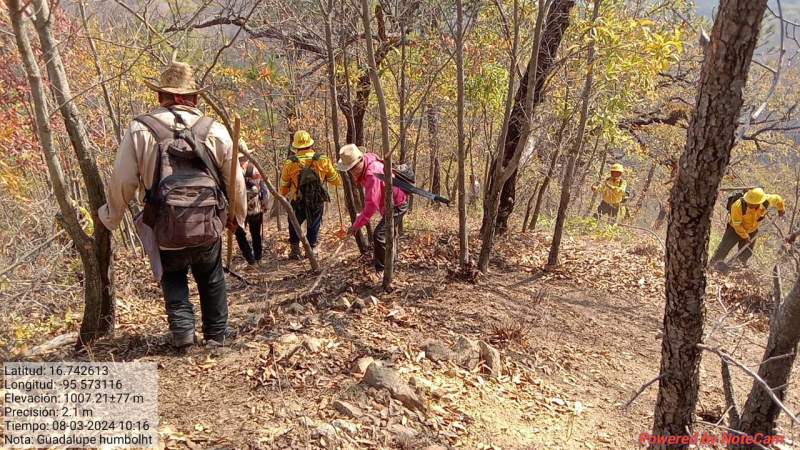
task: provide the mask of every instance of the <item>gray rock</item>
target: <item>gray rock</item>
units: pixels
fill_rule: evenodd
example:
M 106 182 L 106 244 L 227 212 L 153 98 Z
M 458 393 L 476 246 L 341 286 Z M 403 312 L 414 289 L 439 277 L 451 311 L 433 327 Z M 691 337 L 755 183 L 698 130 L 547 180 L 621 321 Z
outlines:
M 285 308 L 285 312 L 290 314 L 299 315 L 304 313 L 305 312 L 305 308 L 300 304 L 296 302 L 293 302 Z
M 471 370 L 476 367 L 480 360 L 480 349 L 477 343 L 462 336 L 456 342 L 452 350 L 452 361 L 464 368 L 468 370 Z
M 336 411 L 349 418 L 357 418 L 362 417 L 363 413 L 360 408 L 350 403 L 341 400 L 337 400 L 333 402 L 333 407 Z
M 386 389 L 392 397 L 399 401 L 410 410 L 426 411 L 426 407 L 423 399 L 413 388 L 403 381 L 395 371 L 389 368 L 385 368 L 374 362 L 368 366 L 362 382 L 371 387 Z
M 334 419 L 331 423 L 335 429 L 350 435 L 356 435 L 358 431 L 357 425 L 349 421 L 341 419 Z
M 451 360 L 452 353 L 448 347 L 443 342 L 436 340 L 428 340 L 423 344 L 422 348 L 425 352 L 427 358 L 435 362 L 445 362 Z
M 408 442 L 414 440 L 418 434 L 418 432 L 412 428 L 402 425 L 398 423 L 395 423 L 388 426 L 387 429 L 398 438 L 398 440 L 404 441 Z
M 498 350 L 481 340 L 479 344 L 480 352 L 480 357 L 491 374 L 496 377 L 500 375 L 502 371 L 502 365 L 500 353 Z
M 323 440 L 323 446 L 328 447 L 335 443 L 337 439 L 337 432 L 335 427 L 331 424 L 323 423 L 316 427 L 312 432 L 312 436 L 319 438 Z
M 367 309 L 368 306 L 364 299 L 358 298 L 357 297 L 352 304 L 352 308 L 362 310 Z
M 291 353 L 298 347 L 302 345 L 303 343 L 299 337 L 293 333 L 289 333 L 281 336 L 276 340 L 273 346 L 276 354 L 276 358 L 279 359 Z
M 309 336 L 305 336 L 303 339 L 303 345 L 312 353 L 316 353 L 320 351 L 322 347 L 323 343 L 321 339 L 319 339 Z
M 351 366 L 351 373 L 359 375 L 364 374 L 369 366 L 374 362 L 373 358 L 369 356 L 365 356 L 357 359 Z
M 378 305 L 379 303 L 379 299 L 376 297 L 372 295 L 370 295 L 367 299 L 366 301 L 368 305 L 368 306 L 373 307 Z
M 333 307 L 333 309 L 340 311 L 345 311 L 349 310 L 351 306 L 351 302 L 345 297 L 341 297 L 335 301 Z

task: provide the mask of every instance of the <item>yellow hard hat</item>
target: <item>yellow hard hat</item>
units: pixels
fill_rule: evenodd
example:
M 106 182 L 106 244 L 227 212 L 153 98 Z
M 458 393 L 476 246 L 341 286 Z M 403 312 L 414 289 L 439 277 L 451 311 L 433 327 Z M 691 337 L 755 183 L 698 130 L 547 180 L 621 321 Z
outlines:
M 315 142 L 307 131 L 301 130 L 294 133 L 292 147 L 296 149 L 303 149 L 311 147 Z
M 746 203 L 753 205 L 760 205 L 766 201 L 766 194 L 762 188 L 755 188 L 750 190 L 745 194 L 743 198 Z
M 611 172 L 620 172 L 620 173 L 624 172 L 624 168 L 622 164 L 618 163 L 616 163 L 612 165 L 610 169 Z

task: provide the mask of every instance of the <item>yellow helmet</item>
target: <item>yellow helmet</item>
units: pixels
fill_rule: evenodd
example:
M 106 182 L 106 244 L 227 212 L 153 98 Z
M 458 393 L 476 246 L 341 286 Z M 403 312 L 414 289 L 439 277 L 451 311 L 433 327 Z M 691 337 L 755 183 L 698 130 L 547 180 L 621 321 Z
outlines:
M 616 163 L 612 165 L 610 169 L 610 172 L 618 172 L 623 173 L 624 171 L 624 167 L 623 165 L 619 163 Z
M 755 188 L 750 190 L 745 194 L 743 198 L 746 203 L 753 205 L 760 205 L 766 201 L 766 194 L 762 188 Z
M 307 131 L 301 130 L 294 133 L 292 147 L 296 149 L 303 149 L 311 147 L 315 142 Z

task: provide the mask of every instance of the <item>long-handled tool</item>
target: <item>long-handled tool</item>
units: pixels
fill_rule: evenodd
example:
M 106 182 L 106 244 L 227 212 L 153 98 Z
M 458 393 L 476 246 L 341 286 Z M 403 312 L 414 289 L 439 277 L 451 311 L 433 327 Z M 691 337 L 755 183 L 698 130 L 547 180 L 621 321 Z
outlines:
M 713 268 L 717 271 L 722 273 L 726 273 L 730 271 L 732 265 L 737 259 L 741 254 L 749 248 L 752 248 L 754 242 L 751 240 L 745 245 L 740 247 L 736 253 L 732 256 L 726 260 L 722 260 L 715 263 Z
M 240 118 L 237 113 L 234 117 L 232 158 L 230 168 L 229 185 L 227 191 L 229 199 L 229 211 L 235 222 L 236 201 L 237 197 L 236 188 L 236 178 L 238 162 L 237 161 L 239 149 L 240 125 Z M 226 264 L 230 272 L 233 247 L 232 245 L 233 231 L 228 227 L 227 234 L 227 249 Z
M 330 257 L 327 265 L 322 269 L 309 290 L 303 295 L 307 296 L 312 294 L 319 284 L 322 278 L 327 272 L 336 260 L 337 255 L 346 243 L 346 236 L 344 240 L 343 238 Z

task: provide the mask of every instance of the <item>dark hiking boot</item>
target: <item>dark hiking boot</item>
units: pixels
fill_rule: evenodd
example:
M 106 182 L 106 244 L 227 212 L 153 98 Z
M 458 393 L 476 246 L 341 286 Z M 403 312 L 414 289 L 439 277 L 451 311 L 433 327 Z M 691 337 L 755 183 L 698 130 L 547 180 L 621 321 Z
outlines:
M 195 336 L 193 332 L 189 334 L 177 334 L 173 333 L 171 337 L 171 345 L 174 347 L 179 349 L 191 346 L 195 344 Z
M 291 244 L 291 251 L 290 249 L 289 259 L 298 260 L 299 260 L 303 259 L 303 255 L 299 243 L 295 244 L 293 244 L 295 243 Z

